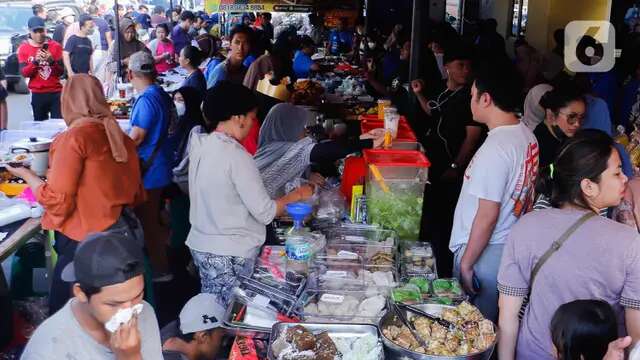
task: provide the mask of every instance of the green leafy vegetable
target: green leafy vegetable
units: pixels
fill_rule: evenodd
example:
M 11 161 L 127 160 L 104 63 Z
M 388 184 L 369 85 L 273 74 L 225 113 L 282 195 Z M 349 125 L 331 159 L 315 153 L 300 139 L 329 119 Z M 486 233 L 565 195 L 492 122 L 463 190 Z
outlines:
M 400 239 L 405 240 L 418 240 L 420 230 L 423 202 L 423 194 L 407 191 L 397 191 L 392 187 L 390 192 L 384 192 L 377 186 L 370 186 L 371 190 L 368 194 L 368 215 L 370 224 L 376 224 L 396 231 Z

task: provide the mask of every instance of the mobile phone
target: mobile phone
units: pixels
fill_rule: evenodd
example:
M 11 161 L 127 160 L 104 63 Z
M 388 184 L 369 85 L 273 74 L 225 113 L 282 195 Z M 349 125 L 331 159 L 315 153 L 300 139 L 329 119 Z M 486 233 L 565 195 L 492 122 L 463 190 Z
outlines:
M 42 46 L 42 50 L 47 51 L 48 49 L 48 45 L 49 45 L 48 43 L 44 43 Z
M 481 284 L 479 280 L 475 274 L 474 272 L 472 279 L 472 283 L 473 289 L 476 293 L 480 291 L 481 289 Z

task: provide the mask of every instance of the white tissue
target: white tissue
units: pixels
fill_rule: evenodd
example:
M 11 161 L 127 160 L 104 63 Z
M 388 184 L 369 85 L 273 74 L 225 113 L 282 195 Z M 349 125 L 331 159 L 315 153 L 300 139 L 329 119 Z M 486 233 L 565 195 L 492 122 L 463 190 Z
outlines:
M 134 314 L 138 315 L 142 312 L 143 308 L 143 304 L 141 303 L 129 308 L 119 309 L 105 325 L 105 328 L 109 331 L 113 333 L 123 324 L 128 323 Z

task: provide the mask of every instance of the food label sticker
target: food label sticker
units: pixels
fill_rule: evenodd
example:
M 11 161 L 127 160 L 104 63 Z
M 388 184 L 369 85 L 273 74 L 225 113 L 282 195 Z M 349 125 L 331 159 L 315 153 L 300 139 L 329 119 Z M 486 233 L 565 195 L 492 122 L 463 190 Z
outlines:
M 343 238 L 347 241 L 356 242 L 365 242 L 366 240 L 366 238 L 362 236 L 358 236 L 348 235 Z
M 336 271 L 330 270 L 325 273 L 325 276 L 335 278 L 343 278 L 347 277 L 347 272 L 345 271 Z
M 343 295 L 331 294 L 323 294 L 320 299 L 322 301 L 332 303 L 341 303 L 344 301 L 344 297 Z
M 338 257 L 350 259 L 357 259 L 358 257 L 358 255 L 356 253 L 344 250 L 340 250 L 337 254 Z
M 269 303 L 270 299 L 262 295 L 258 294 L 257 293 L 252 302 L 257 305 L 262 307 L 266 307 Z

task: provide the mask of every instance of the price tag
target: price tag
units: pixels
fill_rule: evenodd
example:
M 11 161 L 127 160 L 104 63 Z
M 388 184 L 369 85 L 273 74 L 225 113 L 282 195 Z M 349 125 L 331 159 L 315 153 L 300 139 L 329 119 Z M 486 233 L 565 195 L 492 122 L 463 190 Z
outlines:
M 361 236 L 358 236 L 348 235 L 343 238 L 347 241 L 354 242 L 365 242 L 367 241 L 365 237 Z
M 320 301 L 339 304 L 343 302 L 344 301 L 344 297 L 343 295 L 331 294 L 323 294 L 320 299 Z
M 253 298 L 253 299 L 252 303 L 259 306 L 263 307 L 267 307 L 267 306 L 269 303 L 270 299 L 262 295 L 258 294 Z
M 340 250 L 337 254 L 338 257 L 349 259 L 357 259 L 358 257 L 358 255 L 356 253 L 344 250 Z
M 336 278 L 346 278 L 347 276 L 347 272 L 345 271 L 336 271 L 330 270 L 325 273 L 326 278 L 327 277 Z

